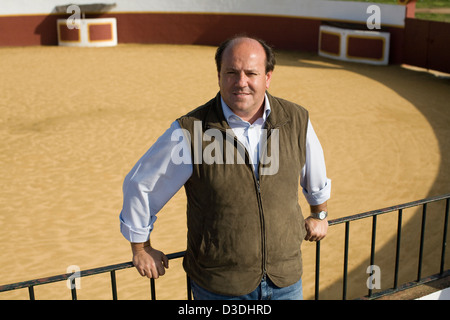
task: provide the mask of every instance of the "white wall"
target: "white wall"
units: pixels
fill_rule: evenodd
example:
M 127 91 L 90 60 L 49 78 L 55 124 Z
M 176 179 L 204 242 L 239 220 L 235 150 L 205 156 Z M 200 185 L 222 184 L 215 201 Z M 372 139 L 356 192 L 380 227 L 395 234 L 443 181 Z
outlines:
M 370 15 L 367 12 L 367 8 L 374 3 L 366 2 L 333 1 L 311 0 L 195 0 L 75 0 L 73 4 L 114 3 L 118 5 L 110 12 L 169 12 L 212 13 L 251 14 L 273 15 L 277 16 L 308 17 L 318 19 L 344 21 L 365 23 Z M 71 4 L 70 0 L 0 0 L 0 15 L 48 14 L 55 12 L 55 6 Z M 381 25 L 404 27 L 405 6 L 399 5 L 376 4 L 380 9 Z
M 446 288 L 446 289 L 441 290 L 425 296 L 417 299 L 415 300 L 450 300 L 450 288 Z

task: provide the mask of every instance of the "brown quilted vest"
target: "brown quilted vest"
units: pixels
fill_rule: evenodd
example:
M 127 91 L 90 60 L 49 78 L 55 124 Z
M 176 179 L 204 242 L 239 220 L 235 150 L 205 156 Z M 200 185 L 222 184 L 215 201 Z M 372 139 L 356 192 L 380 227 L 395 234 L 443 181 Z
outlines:
M 183 263 L 186 273 L 199 285 L 212 292 L 229 295 L 240 295 L 252 292 L 259 284 L 265 274 L 279 287 L 285 287 L 298 281 L 302 274 L 301 243 L 305 235 L 304 221 L 298 201 L 299 176 L 305 161 L 305 149 L 308 113 L 304 108 L 290 102 L 274 97 L 267 93 L 271 108 L 271 112 L 265 124 L 267 131 L 267 146 L 264 142 L 260 148 L 265 149 L 266 159 L 260 161 L 258 181 L 242 145 L 235 139 L 222 111 L 220 93 L 215 98 L 184 116 L 178 119 L 179 124 L 190 133 L 193 174 L 185 185 L 187 200 L 187 222 L 188 230 L 186 254 Z M 214 142 L 218 147 L 212 153 Z M 208 154 L 214 157 L 212 162 Z M 222 134 L 222 140 L 217 134 Z

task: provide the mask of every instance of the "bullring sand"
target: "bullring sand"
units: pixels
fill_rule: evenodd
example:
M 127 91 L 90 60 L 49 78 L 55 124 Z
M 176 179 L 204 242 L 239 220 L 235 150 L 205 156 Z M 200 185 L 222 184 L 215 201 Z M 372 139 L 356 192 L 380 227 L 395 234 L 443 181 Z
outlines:
M 111 48 L 13 47 L 0 49 L 0 106 L 1 110 L 0 141 L 1 184 L 0 203 L 1 250 L 0 285 L 65 273 L 70 265 L 77 265 L 83 270 L 132 260 L 130 247 L 119 231 L 119 216 L 122 200 L 122 182 L 129 170 L 173 120 L 213 97 L 218 90 L 214 61 L 215 47 L 167 45 L 121 45 Z M 270 90 L 272 94 L 298 103 L 309 109 L 312 122 L 324 149 L 328 175 L 332 180 L 332 199 L 328 202 L 331 219 L 398 204 L 449 192 L 450 162 L 450 79 L 398 66 L 379 67 L 326 60 L 314 54 L 295 52 L 279 52 Z M 186 250 L 185 196 L 181 189 L 159 214 L 152 237 L 153 245 L 166 253 Z M 335 225 L 322 243 L 321 278 L 321 298 L 339 299 L 342 284 L 343 228 Z M 370 241 L 370 222 L 352 223 L 349 273 L 349 298 L 365 295 Z M 382 286 L 389 288 L 397 217 L 393 214 L 380 217 L 377 232 L 377 263 L 383 271 Z M 401 280 L 413 280 L 415 276 L 419 213 L 412 209 L 405 212 Z M 157 281 L 157 299 L 186 299 L 185 276 L 179 259 L 171 261 L 166 275 Z M 131 268 L 117 272 L 118 299 L 149 299 L 149 282 Z M 426 230 L 433 234 L 426 243 L 424 273 L 435 273 L 439 264 L 432 256 L 440 250 L 442 205 L 431 206 Z M 111 299 L 109 274 L 82 278 L 78 299 Z M 303 281 L 305 299 L 311 299 L 314 294 L 314 245 L 306 242 L 303 246 L 305 270 Z M 36 299 L 71 299 L 65 281 L 35 288 Z M 0 294 L 0 299 L 27 299 L 27 289 Z M 308 206 L 300 193 L 304 215 L 308 215 Z

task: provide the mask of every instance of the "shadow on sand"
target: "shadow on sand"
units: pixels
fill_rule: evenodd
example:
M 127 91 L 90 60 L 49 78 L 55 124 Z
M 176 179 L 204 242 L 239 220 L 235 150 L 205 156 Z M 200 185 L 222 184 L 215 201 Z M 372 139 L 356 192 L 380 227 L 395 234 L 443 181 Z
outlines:
M 330 60 L 308 53 L 282 52 L 276 57 L 278 65 L 306 68 L 325 68 L 345 70 L 373 79 L 394 91 L 400 96 L 410 102 L 426 119 L 432 128 L 439 145 L 440 158 L 440 164 L 436 178 L 432 185 L 427 197 L 442 195 L 450 192 L 450 79 L 447 75 L 437 75 L 423 70 L 419 70 L 397 65 L 382 67 Z M 422 220 L 422 207 L 404 210 L 403 216 L 408 218 L 407 222 L 403 217 L 399 276 L 399 285 L 416 280 L 418 275 L 418 262 L 421 224 Z M 445 200 L 441 202 L 428 205 L 425 236 L 424 258 L 421 275 L 425 277 L 439 272 L 443 233 L 443 226 L 445 207 Z M 369 276 L 366 272 L 370 262 L 370 246 L 366 252 L 352 252 L 350 248 L 347 290 L 347 299 L 353 299 L 367 295 L 368 291 L 366 283 Z M 394 232 L 389 240 L 382 245 L 376 246 L 375 263 L 382 270 L 381 277 L 381 289 L 373 292 L 389 289 L 393 287 L 396 241 L 396 235 Z M 342 299 L 343 282 L 342 277 L 337 280 L 321 282 L 320 291 L 320 299 Z M 367 235 L 350 234 L 350 244 L 365 240 L 371 233 L 371 218 L 367 223 Z M 321 263 L 321 277 L 327 273 L 327 268 L 339 268 L 343 271 L 343 252 L 342 259 L 338 261 L 332 266 Z M 364 255 L 365 262 L 352 265 L 352 255 Z M 336 247 L 336 240 L 323 241 L 322 248 Z M 450 255 L 447 249 L 444 270 L 450 268 Z M 384 207 L 401 204 L 395 199 Z M 345 215 L 352 215 L 362 212 L 349 212 Z M 427 170 L 426 162 L 420 170 Z M 397 213 L 393 212 L 389 215 L 394 215 L 396 221 Z M 396 225 L 391 228 L 396 231 Z M 342 234 L 344 229 L 341 224 Z

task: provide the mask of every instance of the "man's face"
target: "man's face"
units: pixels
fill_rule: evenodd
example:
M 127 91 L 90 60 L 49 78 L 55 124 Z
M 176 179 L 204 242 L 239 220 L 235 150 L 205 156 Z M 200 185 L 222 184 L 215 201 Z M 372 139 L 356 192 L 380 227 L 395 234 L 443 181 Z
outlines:
M 246 38 L 240 39 L 229 45 L 229 47 L 224 51 L 222 59 L 221 70 L 218 76 L 221 96 L 227 105 L 239 116 L 245 120 L 249 121 L 257 114 L 262 112 L 262 107 L 264 99 L 265 91 L 269 88 L 272 72 L 265 73 L 265 65 L 266 57 L 265 52 L 261 45 L 255 40 Z

